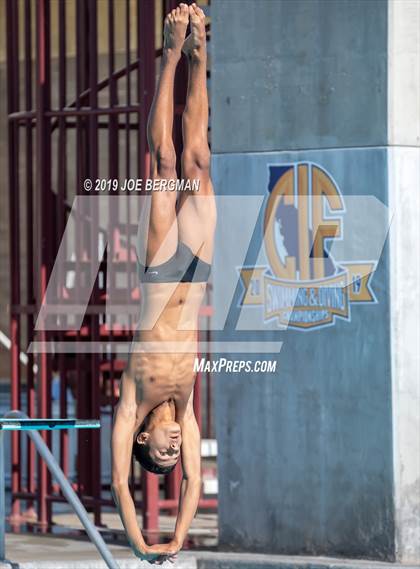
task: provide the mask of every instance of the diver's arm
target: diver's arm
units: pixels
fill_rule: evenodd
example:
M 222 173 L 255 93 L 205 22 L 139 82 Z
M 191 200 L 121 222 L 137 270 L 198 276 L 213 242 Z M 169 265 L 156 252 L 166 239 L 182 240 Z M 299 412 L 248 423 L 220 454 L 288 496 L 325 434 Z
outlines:
M 193 409 L 193 394 L 192 392 L 184 415 L 181 421 L 182 435 L 182 445 L 181 449 L 182 455 L 183 479 L 181 484 L 180 501 L 173 541 L 181 549 L 197 509 L 201 492 L 201 444 L 200 433 Z
M 116 407 L 112 433 L 112 483 L 111 488 L 113 497 L 127 535 L 128 540 L 135 553 L 145 554 L 147 547 L 140 530 L 138 526 L 135 508 L 129 487 L 129 476 L 131 467 L 133 440 L 138 423 L 136 417 L 136 404 L 132 405 L 126 402 L 122 398 Z
M 125 530 L 129 542 L 135 554 L 144 559 L 149 549 L 145 542 L 137 522 L 135 506 L 130 492 L 129 483 L 134 438 L 139 427 L 149 409 L 137 399 L 135 382 L 132 378 L 131 368 L 122 374 L 120 393 L 120 399 L 115 409 L 113 425 L 111 446 L 112 452 L 112 478 L 111 491 Z

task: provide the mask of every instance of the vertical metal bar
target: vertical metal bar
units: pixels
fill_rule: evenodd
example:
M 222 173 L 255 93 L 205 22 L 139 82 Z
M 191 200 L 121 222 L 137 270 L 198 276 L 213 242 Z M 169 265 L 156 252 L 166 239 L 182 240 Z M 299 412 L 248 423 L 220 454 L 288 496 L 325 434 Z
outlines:
M 113 77 L 115 62 L 114 5 L 113 0 L 108 0 L 108 63 L 109 85 L 109 107 L 114 107 L 118 102 L 117 86 L 115 78 Z M 115 253 L 114 232 L 117 226 L 118 218 L 118 211 L 113 207 L 110 208 L 108 232 L 109 238 L 107 256 L 107 284 L 109 296 L 111 300 L 114 296 L 116 285 L 115 274 L 112 265 L 115 261 Z M 118 131 L 118 115 L 110 115 L 108 119 L 108 148 L 109 162 L 108 175 L 110 179 L 116 179 L 119 175 Z M 109 339 L 112 344 L 114 341 L 114 328 L 115 318 L 112 314 L 109 316 L 110 334 Z M 111 380 L 111 388 L 113 393 L 114 387 L 114 373 L 113 358 L 111 354 L 110 374 Z
M 0 428 L 0 562 L 5 561 L 6 553 L 5 539 L 6 519 L 5 492 L 5 462 L 4 435 L 4 431 Z
M 87 89 L 86 56 L 86 39 L 88 35 L 87 23 L 89 14 L 86 10 L 86 4 L 84 0 L 75 0 L 76 15 L 75 19 L 76 23 L 76 110 L 83 106 L 79 95 Z M 79 204 L 76 219 L 76 279 L 75 288 L 76 302 L 80 302 L 82 274 L 85 270 L 84 255 L 85 239 L 84 231 L 86 223 L 83 207 Z M 86 175 L 86 162 L 89 149 L 85 143 L 85 118 L 77 116 L 76 121 L 76 195 L 80 195 L 82 191 L 82 182 Z M 88 412 L 86 401 L 86 378 L 85 359 L 82 354 L 76 353 L 76 393 L 77 417 L 82 418 L 88 418 Z M 89 453 L 81 433 L 77 435 L 77 486 L 79 494 L 84 491 L 88 474 Z M 81 341 L 81 335 L 78 330 L 75 341 Z
M 26 223 L 27 227 L 26 244 L 26 255 L 27 277 L 26 281 L 27 295 L 27 305 L 34 308 L 36 304 L 34 285 L 34 268 L 33 264 L 34 254 L 33 229 L 34 225 L 33 196 L 33 123 L 32 119 L 27 119 L 25 128 L 26 134 L 26 147 L 25 151 L 26 161 L 26 200 L 27 210 Z M 33 99 L 32 94 L 32 13 L 30 0 L 25 0 L 24 13 L 25 47 L 25 67 L 24 71 L 25 81 L 25 107 L 27 111 L 32 110 Z M 28 353 L 27 378 L 27 411 L 30 417 L 34 417 L 36 412 L 34 365 L 34 357 L 32 353 Z M 27 466 L 27 485 L 29 493 L 35 493 L 36 489 L 35 471 L 36 457 L 35 449 L 32 441 L 28 441 Z M 27 316 L 27 346 L 34 340 L 34 314 L 30 309 Z M 31 500 L 27 505 L 28 509 L 32 508 L 33 503 Z
M 131 206 L 132 200 L 126 197 L 126 201 L 127 239 L 127 280 L 126 295 L 127 305 L 129 306 L 131 301 L 133 282 L 133 268 L 131 260 Z M 130 62 L 130 1 L 126 0 L 125 19 L 126 55 L 126 103 L 127 107 L 131 106 L 131 85 Z M 130 128 L 131 114 L 126 112 L 125 121 L 125 146 L 126 162 L 125 175 L 128 180 L 130 177 Z M 127 327 L 129 331 L 132 327 L 132 317 L 129 313 Z
M 58 187 L 57 198 L 57 243 L 60 243 L 66 222 L 67 171 L 67 163 L 66 158 L 67 144 L 66 121 L 65 117 L 59 117 L 58 122 L 58 163 L 57 174 L 58 178 L 57 183 Z M 58 7 L 59 29 L 59 109 L 63 109 L 66 105 L 66 81 L 67 77 L 66 62 L 66 2 L 60 2 Z M 60 417 L 64 418 L 67 417 L 67 369 L 64 356 L 61 352 L 58 356 L 58 368 L 60 384 Z M 69 465 L 68 466 L 69 441 L 67 429 L 60 431 L 60 464 L 65 474 L 68 475 Z M 65 275 L 66 273 L 65 268 L 59 279 L 59 287 L 58 296 L 62 300 L 65 283 Z M 64 339 L 64 335 L 61 331 L 59 339 Z M 63 314 L 61 318 L 67 318 Z M 63 326 L 64 330 L 68 326 Z
M 143 0 L 137 4 L 137 31 L 138 43 L 137 47 L 138 65 L 138 101 L 140 106 L 138 140 L 138 151 L 139 177 L 143 179 L 147 177 L 150 165 L 150 156 L 147 145 L 147 119 L 152 102 L 155 85 L 155 8 L 153 0 Z
M 21 373 L 20 366 L 20 316 L 18 308 L 20 304 L 20 274 L 19 197 L 19 140 L 17 123 L 13 121 L 8 124 L 8 166 L 9 186 L 10 276 L 11 298 L 10 328 L 11 348 L 11 405 L 16 408 L 20 408 Z M 19 109 L 19 56 L 18 3 L 12 0 L 7 0 L 7 28 L 6 32 L 7 42 L 7 88 L 8 110 L 9 115 Z M 11 446 L 12 458 L 12 518 L 17 518 L 21 512 L 19 502 L 14 496 L 20 489 L 21 483 L 20 454 L 20 438 L 18 433 L 13 433 Z
M 180 460 L 170 475 L 166 477 L 166 498 L 175 500 L 179 502 L 181 484 L 182 480 L 182 469 Z M 170 515 L 176 515 L 178 511 L 178 507 L 174 507 L 169 510 Z
M 196 419 L 198 425 L 201 433 L 202 427 L 202 422 L 201 399 L 201 374 L 202 373 L 198 372 L 196 378 L 194 386 L 193 406 Z M 197 354 L 197 357 L 200 358 L 200 354 Z M 198 336 L 198 331 L 197 334 Z
M 159 508 L 158 504 L 159 496 L 159 477 L 143 469 L 142 472 L 142 494 L 143 516 L 143 528 L 145 532 L 157 532 L 159 525 Z M 152 543 L 157 541 L 157 536 L 152 534 L 149 538 L 149 542 Z
M 98 108 L 98 98 L 97 85 L 98 81 L 97 42 L 97 0 L 89 0 L 89 81 L 90 93 L 89 100 L 91 111 Z M 101 493 L 101 470 L 100 431 L 89 431 L 91 453 L 90 486 L 92 496 L 97 499 L 93 507 L 95 524 L 100 525 L 101 521 L 101 509 L 98 501 Z M 94 181 L 98 176 L 98 118 L 93 112 L 89 118 L 89 176 Z M 91 395 L 91 417 L 100 418 L 99 385 L 99 353 L 93 353 L 91 357 L 90 381 Z M 99 225 L 97 201 L 91 202 L 91 217 L 90 250 L 93 255 L 98 256 L 98 235 Z M 99 314 L 93 314 L 89 317 L 91 329 L 91 342 L 99 342 Z M 92 294 L 92 300 L 96 307 L 99 303 L 97 275 Z M 94 262 L 91 258 L 91 271 L 93 271 Z M 92 272 L 90 277 L 95 278 Z
M 213 410 L 212 375 L 209 370 L 206 374 L 206 438 L 213 438 L 213 418 L 212 416 Z M 212 300 L 211 285 L 208 283 L 206 293 L 206 302 L 208 310 L 206 318 L 206 325 L 205 334 L 208 352 L 206 353 L 207 361 L 210 359 L 209 347 L 211 342 L 211 318 Z
M 212 407 L 213 409 L 212 400 L 212 376 L 210 371 L 206 371 L 206 410 L 207 408 L 206 417 L 206 438 L 213 438 L 212 429 Z M 207 337 L 207 345 L 210 345 L 211 338 L 209 330 L 206 335 Z M 211 355 L 208 353 L 207 358 Z M 206 360 L 209 361 L 209 359 Z
M 137 36 L 138 78 L 137 89 L 138 101 L 140 106 L 138 136 L 138 153 L 139 177 L 145 179 L 149 174 L 150 158 L 147 146 L 147 119 L 150 109 L 154 92 L 155 82 L 155 4 L 150 0 L 144 0 L 137 3 Z M 158 501 L 159 495 L 159 487 L 158 478 L 144 470 L 142 476 L 143 527 L 146 531 L 157 530 L 159 523 L 158 517 L 159 513 Z
M 75 43 L 76 47 L 75 62 L 76 71 L 75 92 L 75 101 L 76 111 L 81 107 L 80 94 L 82 91 L 81 68 L 81 49 L 82 21 L 80 0 L 76 0 L 75 5 Z M 75 287 L 74 291 L 75 297 L 74 301 L 78 304 L 80 296 L 80 272 L 81 268 L 80 264 L 81 258 L 81 215 L 79 210 L 76 215 L 75 262 Z M 76 159 L 75 196 L 80 193 L 82 178 L 81 168 L 82 169 L 81 159 L 82 147 L 81 118 L 78 114 L 75 121 L 76 125 L 75 149 Z M 76 372 L 75 388 L 76 398 L 76 413 L 78 418 L 83 417 L 80 413 L 81 403 L 81 398 L 79 398 L 79 392 L 81 380 L 81 354 L 76 353 L 76 360 L 75 364 Z M 80 496 L 81 467 L 80 436 L 78 432 L 77 439 L 77 448 L 76 471 L 77 489 Z M 80 342 L 80 334 L 77 330 L 76 337 L 76 342 Z
M 109 91 L 110 107 L 114 108 L 118 103 L 117 81 L 113 75 L 115 70 L 115 35 L 114 24 L 115 20 L 114 7 L 114 0 L 108 0 L 109 35 L 108 40 L 109 66 L 108 70 L 109 76 Z M 108 146 L 109 150 L 109 179 L 118 179 L 119 175 L 119 115 L 114 113 L 109 116 Z M 120 203 L 117 199 L 115 205 L 110 210 L 109 244 L 108 267 L 116 262 L 114 237 L 115 229 L 120 232 L 119 215 L 119 207 Z M 110 299 L 114 298 L 117 284 L 115 270 L 111 269 L 108 273 Z M 111 315 L 111 341 L 114 341 L 114 328 L 115 318 Z
M 114 1 L 108 0 L 108 64 L 109 86 L 109 106 L 112 107 L 118 103 L 117 85 L 113 76 L 115 64 L 115 46 L 114 23 Z M 118 178 L 119 172 L 118 135 L 118 115 L 114 116 L 110 115 L 108 119 L 108 148 L 109 162 L 108 175 L 110 179 Z M 113 207 L 110 209 L 108 233 L 109 237 L 107 257 L 107 285 L 109 294 L 111 300 L 113 298 L 116 284 L 115 277 L 115 272 L 111 266 L 115 261 L 114 233 L 117 225 L 118 213 Z M 111 353 L 110 360 L 110 372 L 112 395 L 112 409 L 115 405 L 114 390 L 114 359 Z M 109 339 L 112 345 L 114 341 L 114 329 L 115 317 L 111 314 L 109 317 Z
M 109 66 L 109 91 L 110 107 L 113 108 L 118 102 L 117 84 L 114 76 L 115 64 L 115 41 L 114 24 L 115 20 L 114 13 L 114 0 L 108 0 L 108 23 L 109 33 L 108 40 Z M 118 152 L 118 124 L 119 118 L 118 114 L 113 113 L 109 115 L 109 176 L 112 178 L 118 178 L 118 165 L 119 161 Z
M 39 254 L 37 266 L 40 270 L 37 299 L 38 305 L 42 302 L 47 286 L 51 262 L 51 239 L 48 233 L 50 221 L 51 179 L 51 171 L 50 120 L 46 117 L 45 112 L 50 106 L 50 5 L 48 0 L 40 0 L 36 3 L 37 15 L 37 58 L 36 62 L 37 88 L 36 121 L 37 147 L 37 195 L 38 245 L 37 249 Z M 49 417 L 51 413 L 51 392 L 50 388 L 51 372 L 51 360 L 48 354 L 40 352 L 39 359 L 38 395 L 38 417 Z M 45 464 L 40 461 L 38 465 L 38 522 L 45 528 L 51 520 L 51 508 L 47 498 L 50 487 L 50 477 Z M 46 342 L 49 336 L 45 330 L 40 330 L 39 334 L 40 340 Z M 50 436 L 46 433 L 42 436 L 46 441 L 50 442 Z

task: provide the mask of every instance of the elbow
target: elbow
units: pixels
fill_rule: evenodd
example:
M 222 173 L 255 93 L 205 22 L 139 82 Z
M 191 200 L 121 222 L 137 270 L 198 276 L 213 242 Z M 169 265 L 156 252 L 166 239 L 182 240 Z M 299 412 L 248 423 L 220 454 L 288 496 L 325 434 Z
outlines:
M 185 477 L 185 479 L 189 487 L 190 486 L 196 488 L 201 489 L 202 481 L 201 475 L 197 474 L 199 475 L 190 475 L 187 477 Z
M 116 479 L 118 480 L 113 480 L 111 484 L 111 491 L 114 497 L 116 496 L 117 497 L 121 495 L 124 491 L 128 490 L 128 482 L 124 480 L 125 481 L 121 480 Z

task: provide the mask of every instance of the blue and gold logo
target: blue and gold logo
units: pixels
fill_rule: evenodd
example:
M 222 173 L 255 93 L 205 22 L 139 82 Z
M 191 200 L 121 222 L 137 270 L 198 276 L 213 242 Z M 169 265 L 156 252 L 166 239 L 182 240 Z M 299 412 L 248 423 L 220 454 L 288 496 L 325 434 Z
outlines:
M 336 261 L 331 252 L 331 247 L 335 240 L 343 240 L 345 205 L 343 197 L 333 178 L 320 166 L 307 161 L 288 165 L 269 165 L 268 196 L 264 219 L 264 245 L 268 266 L 243 267 L 240 272 L 244 290 L 241 305 L 262 306 L 264 322 L 275 320 L 279 326 L 302 330 L 311 330 L 334 324 L 337 317 L 350 321 L 350 309 L 352 303 L 374 303 L 376 299 L 370 287 L 371 276 L 377 265 L 372 261 L 348 262 Z

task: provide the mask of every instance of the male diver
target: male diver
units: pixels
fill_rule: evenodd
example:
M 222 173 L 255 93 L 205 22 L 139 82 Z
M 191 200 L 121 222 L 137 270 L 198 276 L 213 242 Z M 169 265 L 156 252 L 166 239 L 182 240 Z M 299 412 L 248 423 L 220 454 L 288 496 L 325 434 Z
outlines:
M 173 117 L 173 92 L 175 71 L 183 50 L 188 59 L 189 73 L 186 107 L 183 116 L 183 151 L 181 159 L 181 179 L 199 181 L 199 189 L 180 192 L 154 191 L 150 199 L 149 219 L 144 258 L 139 260 L 142 299 L 140 326 L 136 333 L 129 359 L 121 380 L 120 398 L 115 412 L 112 436 L 112 492 L 130 544 L 136 555 L 153 563 L 160 563 L 167 559 L 172 561 L 182 546 L 197 508 L 201 489 L 200 456 L 200 434 L 193 410 L 194 360 L 196 355 L 198 314 L 210 273 L 216 213 L 213 189 L 209 174 L 210 154 L 207 138 L 208 120 L 208 101 L 206 81 L 206 40 L 204 12 L 195 4 L 188 6 L 182 3 L 167 15 L 164 25 L 164 41 L 160 74 L 148 122 L 148 140 L 151 157 L 151 177 L 156 180 L 176 180 L 176 155 L 172 139 Z M 173 539 L 167 544 L 147 545 L 137 524 L 136 513 L 128 484 L 132 454 L 149 472 L 165 474 L 172 471 L 181 455 L 183 473 L 178 514 Z M 188 22 L 192 33 L 185 39 Z

